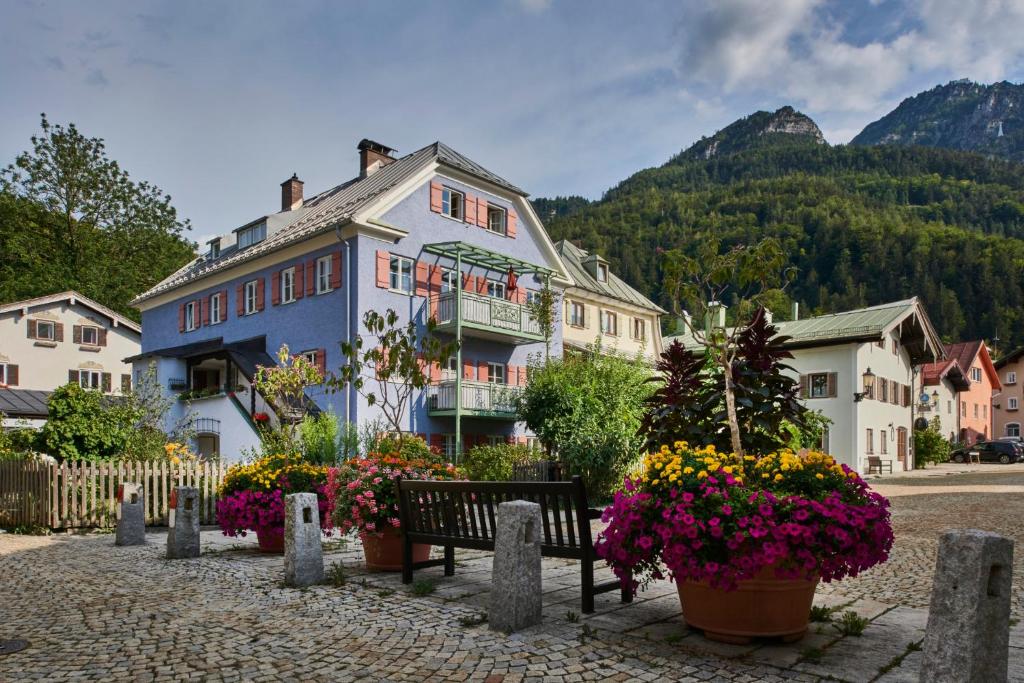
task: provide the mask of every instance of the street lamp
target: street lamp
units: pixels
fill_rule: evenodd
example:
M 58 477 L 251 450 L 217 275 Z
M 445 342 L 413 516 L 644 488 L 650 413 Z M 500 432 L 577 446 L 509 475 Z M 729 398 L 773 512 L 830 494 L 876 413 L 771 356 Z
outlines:
M 863 387 L 864 391 L 860 392 L 854 392 L 854 401 L 858 402 L 873 391 L 875 376 L 871 371 L 870 366 L 863 374 Z

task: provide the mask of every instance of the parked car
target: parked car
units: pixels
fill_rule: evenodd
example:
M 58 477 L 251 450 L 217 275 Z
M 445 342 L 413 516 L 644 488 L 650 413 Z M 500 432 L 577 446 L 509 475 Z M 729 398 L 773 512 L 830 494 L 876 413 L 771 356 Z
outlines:
M 1018 443 L 1006 440 L 978 442 L 970 446 L 958 448 L 951 453 L 951 461 L 958 463 L 969 461 L 969 454 L 977 453 L 981 462 L 998 462 L 1004 464 L 1009 464 L 1024 461 L 1024 448 Z

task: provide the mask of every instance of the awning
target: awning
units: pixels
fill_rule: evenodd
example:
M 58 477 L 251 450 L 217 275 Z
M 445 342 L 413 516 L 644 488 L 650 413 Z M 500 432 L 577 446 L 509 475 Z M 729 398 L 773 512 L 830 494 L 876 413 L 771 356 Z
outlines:
M 507 271 L 510 267 L 518 274 L 531 273 L 544 277 L 551 277 L 557 275 L 554 270 L 496 252 L 466 242 L 454 241 L 453 242 L 433 243 L 424 246 L 423 250 L 427 253 L 452 259 L 460 258 L 463 263 L 477 266 L 501 272 Z
M 46 419 L 48 415 L 47 401 L 52 392 L 48 391 L 4 388 L 0 390 L 0 411 L 9 418 L 24 419 Z

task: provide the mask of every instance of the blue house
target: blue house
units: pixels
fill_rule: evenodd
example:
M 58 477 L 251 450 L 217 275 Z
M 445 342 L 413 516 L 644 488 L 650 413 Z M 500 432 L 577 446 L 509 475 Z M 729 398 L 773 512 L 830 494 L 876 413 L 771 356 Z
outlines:
M 179 410 L 193 412 L 199 451 L 235 460 L 243 449 L 259 444 L 253 416 L 277 422 L 279 408 L 251 387 L 257 366 L 271 366 L 282 343 L 326 370 L 336 370 L 344 361 L 339 344 L 366 332 L 361 323 L 365 311 L 392 309 L 421 325 L 434 315 L 441 334 L 460 339 L 459 352 L 447 368 L 431 368 L 431 387 L 419 394 L 403 419 L 403 429 L 418 434 L 453 456 L 472 445 L 505 441 L 527 442 L 531 437 L 516 420 L 511 400 L 525 383 L 528 356 L 544 352 L 542 331 L 529 314 L 526 302 L 548 282 L 557 293 L 573 283 L 524 191 L 439 141 L 397 159 L 393 149 L 367 139 L 359 142 L 359 176 L 307 199 L 295 174 L 281 185 L 281 211 L 251 221 L 208 243 L 208 251 L 134 300 L 142 314 L 142 352 L 131 359 L 138 378 L 151 367 L 165 390 L 183 395 Z M 358 426 L 380 417 L 379 407 L 368 405 L 353 388 L 330 394 L 321 387 L 306 392 L 316 406 Z M 561 355 L 561 335 L 556 325 L 551 354 Z

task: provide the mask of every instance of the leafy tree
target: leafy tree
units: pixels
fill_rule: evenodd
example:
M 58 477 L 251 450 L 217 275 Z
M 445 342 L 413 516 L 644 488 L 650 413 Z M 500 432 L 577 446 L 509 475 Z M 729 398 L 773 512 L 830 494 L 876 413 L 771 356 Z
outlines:
M 122 455 L 131 435 L 137 415 L 128 413 L 111 404 L 111 400 L 98 391 L 84 389 L 72 382 L 53 391 L 48 401 L 48 419 L 41 432 L 41 444 L 46 452 L 60 460 L 93 459 L 113 459 Z
M 624 475 L 640 454 L 644 439 L 638 433 L 644 409 L 644 401 L 653 390 L 649 383 L 650 371 L 641 361 L 601 354 L 598 346 L 586 354 L 575 354 L 530 368 L 530 381 L 518 399 L 518 415 L 543 443 L 547 452 L 557 457 L 569 473 L 583 475 L 590 491 L 599 496 L 607 495 L 621 482 Z
M 265 427 L 261 436 L 265 452 L 269 446 L 273 454 L 293 454 L 302 452 L 303 446 L 298 436 L 296 425 L 302 421 L 306 414 L 309 401 L 305 393 L 307 388 L 319 385 L 324 382 L 324 378 L 318 368 L 304 357 L 291 355 L 287 344 L 282 344 L 277 353 L 278 365 L 271 367 L 258 366 L 253 383 L 255 388 L 275 406 L 280 420 L 280 428 L 277 432 Z
M 133 182 L 117 162 L 108 158 L 103 139 L 85 137 L 73 123 L 66 127 L 50 123 L 44 114 L 41 118 L 42 133 L 31 138 L 32 150 L 18 155 L 12 164 L 0 171 L 0 269 L 1 274 L 18 273 L 17 278 L 0 277 L 0 301 L 74 288 L 126 315 L 137 318 L 137 312 L 128 305 L 130 300 L 193 258 L 195 245 L 183 237 L 190 224 L 179 219 L 167 195 L 149 182 Z
M 948 440 L 941 434 L 941 424 L 939 418 L 935 417 L 929 424 L 927 428 L 914 431 L 914 456 L 915 468 L 925 468 L 928 463 L 936 464 L 948 461 L 952 447 Z
M 559 297 L 546 282 L 544 287 L 538 292 L 536 297 L 526 306 L 531 317 L 537 322 L 543 336 L 545 345 L 545 359 L 550 358 L 550 351 L 551 341 L 559 319 Z

